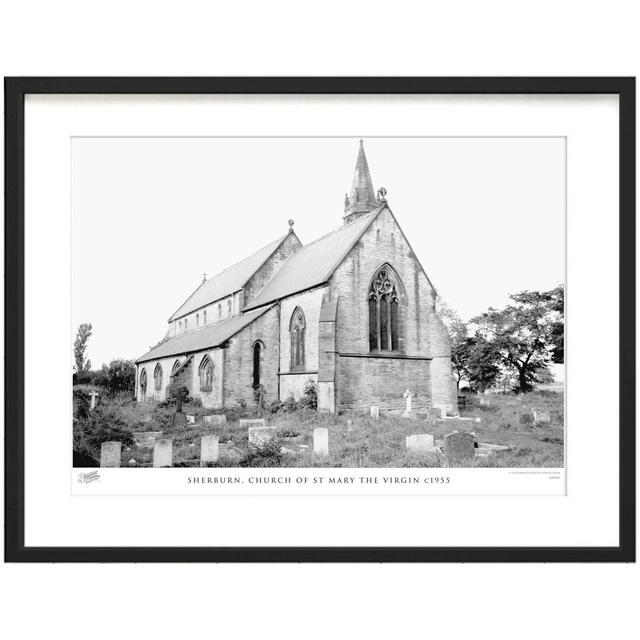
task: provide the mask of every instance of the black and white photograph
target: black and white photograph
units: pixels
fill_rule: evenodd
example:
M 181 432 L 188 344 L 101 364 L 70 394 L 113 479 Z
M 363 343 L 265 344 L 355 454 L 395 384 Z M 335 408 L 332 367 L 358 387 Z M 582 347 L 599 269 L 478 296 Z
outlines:
M 560 136 L 390 137 L 357 135 L 334 137 L 74 137 L 71 142 L 72 284 L 73 467 L 116 467 L 122 470 L 163 467 L 336 468 L 543 468 L 561 470 L 565 467 L 564 326 L 566 191 L 566 139 Z

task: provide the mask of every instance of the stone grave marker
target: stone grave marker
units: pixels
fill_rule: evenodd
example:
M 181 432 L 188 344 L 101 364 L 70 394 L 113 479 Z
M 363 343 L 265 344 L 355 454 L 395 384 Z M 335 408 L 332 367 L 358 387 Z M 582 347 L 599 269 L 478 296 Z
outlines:
M 314 429 L 313 435 L 313 439 L 314 453 L 320 456 L 327 456 L 329 453 L 328 432 L 328 428 L 324 427 L 319 427 Z
M 379 419 L 379 407 L 377 406 L 371 406 L 370 411 L 370 417 L 374 419 Z
M 103 442 L 101 446 L 100 467 L 108 468 L 109 467 L 121 467 L 121 442 Z
M 218 415 L 206 415 L 202 417 L 203 424 L 210 426 L 218 426 L 226 424 L 227 420 L 225 414 L 220 414 Z
M 431 420 L 437 420 L 442 418 L 443 417 L 441 408 L 439 407 L 432 407 L 428 409 L 428 419 Z
M 266 427 L 266 423 L 265 419 L 239 419 L 239 427 L 241 428 L 262 427 Z
M 551 418 L 549 412 L 537 409 L 532 409 L 533 419 L 536 424 L 547 424 L 551 422 Z
M 402 418 L 410 418 L 414 417 L 412 409 L 412 399 L 413 395 L 409 389 L 404 392 L 403 396 L 405 399 L 405 409 L 402 414 Z
M 201 456 L 200 467 L 206 467 L 208 463 L 214 463 L 218 461 L 219 453 L 219 439 L 218 435 L 208 435 L 201 438 Z
M 277 427 L 275 426 L 250 426 L 248 429 L 248 440 L 249 448 L 255 449 L 263 446 L 273 439 L 275 439 Z
M 187 414 L 185 414 L 187 424 L 194 425 L 196 421 L 196 419 L 195 415 Z
M 150 431 L 148 432 L 136 432 L 132 434 L 134 442 L 138 447 L 148 448 L 152 448 L 156 439 L 162 438 L 162 431 Z
M 97 391 L 92 391 L 90 395 L 91 399 L 90 404 L 90 410 L 94 410 L 96 406 L 97 403 L 98 393 Z
M 457 431 L 444 436 L 443 446 L 446 464 L 452 466 L 463 465 L 473 460 L 475 456 L 475 439 L 473 434 L 468 432 L 457 432 Z
M 158 439 L 154 441 L 153 462 L 153 467 L 172 467 L 172 439 Z
M 421 453 L 427 453 L 434 445 L 434 439 L 433 435 L 427 434 L 418 434 L 416 435 L 411 435 L 406 437 L 406 448 L 408 452 Z

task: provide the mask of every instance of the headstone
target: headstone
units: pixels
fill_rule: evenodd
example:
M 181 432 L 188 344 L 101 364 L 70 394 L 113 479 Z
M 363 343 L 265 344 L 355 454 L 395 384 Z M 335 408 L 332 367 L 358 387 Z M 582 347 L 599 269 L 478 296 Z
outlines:
M 186 417 L 184 413 L 176 411 L 173 415 L 172 422 L 172 427 L 182 427 L 186 426 L 187 420 L 186 422 Z
M 268 427 L 264 426 L 254 426 L 248 428 L 248 440 L 249 448 L 260 448 L 276 437 L 277 426 L 272 426 Z
M 473 460 L 475 456 L 475 440 L 473 434 L 466 432 L 454 432 L 444 436 L 443 448 L 446 462 L 448 466 L 452 466 L 463 465 Z
M 172 439 L 158 439 L 154 441 L 153 462 L 153 467 L 172 467 Z
M 428 419 L 431 420 L 435 420 L 440 419 L 443 417 L 441 408 L 439 407 L 432 407 L 428 409 Z
M 91 399 L 90 404 L 90 410 L 94 410 L 96 406 L 97 401 L 98 393 L 97 391 L 92 391 L 90 395 Z
M 217 426 L 226 424 L 227 420 L 225 414 L 221 414 L 219 415 L 206 415 L 202 417 L 203 424 L 210 426 Z
M 328 428 L 324 427 L 314 428 L 313 436 L 313 440 L 314 452 L 316 455 L 325 456 L 329 454 L 328 432 Z
M 411 435 L 406 437 L 406 448 L 408 452 L 424 453 L 430 450 L 434 445 L 434 437 L 429 434 L 420 434 L 416 435 Z
M 350 419 L 348 419 L 347 422 L 347 431 L 350 432 L 352 431 L 353 425 L 353 421 Z
M 149 432 L 137 432 L 132 434 L 134 442 L 138 447 L 149 448 L 153 447 L 155 440 L 162 437 L 162 431 L 151 431 Z
M 218 435 L 207 435 L 202 437 L 201 442 L 201 456 L 200 467 L 206 467 L 208 463 L 214 463 L 218 461 L 219 453 L 219 439 Z
M 185 414 L 186 419 L 186 423 L 191 425 L 195 424 L 196 420 L 196 419 L 195 415 L 187 414 Z
M 240 419 L 239 422 L 239 427 L 241 428 L 262 427 L 266 427 L 266 423 L 265 419 Z
M 103 442 L 101 446 L 100 467 L 121 467 L 121 442 Z
M 379 419 L 379 407 L 377 406 L 371 406 L 370 410 L 370 414 L 371 418 L 375 419 Z
M 535 409 L 532 410 L 534 422 L 537 424 L 547 424 L 551 422 L 550 414 L 546 411 Z
M 135 458 L 130 458 L 128 462 L 129 466 L 136 466 L 137 464 L 137 460 L 136 462 Z
M 447 406 L 445 405 L 434 405 L 434 409 L 440 409 L 442 419 L 447 417 Z
M 403 395 L 405 399 L 405 409 L 402 414 L 402 417 L 406 418 L 410 418 L 414 415 L 412 411 L 412 394 L 408 388 Z

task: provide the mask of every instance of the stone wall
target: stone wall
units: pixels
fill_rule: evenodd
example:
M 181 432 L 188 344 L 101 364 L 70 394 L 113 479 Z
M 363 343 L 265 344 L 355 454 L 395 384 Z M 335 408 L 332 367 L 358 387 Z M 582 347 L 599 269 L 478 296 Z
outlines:
M 302 246 L 295 233 L 289 233 L 285 239 L 278 248 L 265 262 L 251 278 L 246 284 L 243 291 L 244 305 L 248 304 L 259 292 L 272 277 L 277 269 L 296 251 Z
M 234 406 L 244 401 L 251 405 L 254 401 L 254 395 L 252 387 L 253 377 L 253 346 L 258 339 L 263 345 L 261 374 L 261 383 L 264 387 L 265 399 L 267 403 L 278 399 L 279 327 L 279 307 L 275 306 L 231 338 L 224 349 L 224 377 L 223 384 L 224 406 Z
M 413 408 L 419 410 L 428 408 L 431 404 L 430 360 L 426 360 L 379 357 L 357 357 L 340 355 L 337 364 L 337 392 L 336 402 L 341 409 L 364 410 L 368 411 L 371 405 L 377 405 L 383 410 L 402 410 L 405 406 L 404 392 L 409 389 L 413 394 Z
M 300 374 L 280 374 L 280 400 L 284 401 L 288 398 L 293 396 L 297 400 L 301 398 L 303 394 L 304 388 L 309 381 L 311 381 L 317 384 L 318 378 L 317 374 L 311 373 L 304 373 Z

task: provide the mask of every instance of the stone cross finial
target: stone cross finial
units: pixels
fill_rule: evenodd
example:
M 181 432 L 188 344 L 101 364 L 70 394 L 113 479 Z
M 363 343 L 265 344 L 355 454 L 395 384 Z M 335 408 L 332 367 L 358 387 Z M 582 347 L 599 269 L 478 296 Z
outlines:
M 387 202 L 386 198 L 387 192 L 386 188 L 382 187 L 378 189 L 378 201 L 381 203 L 385 203 Z
M 203 275 L 203 282 L 207 280 L 207 274 L 205 273 L 201 274 Z
M 294 225 L 294 221 L 293 219 L 289 219 L 288 222 L 288 226 L 292 229 Z

